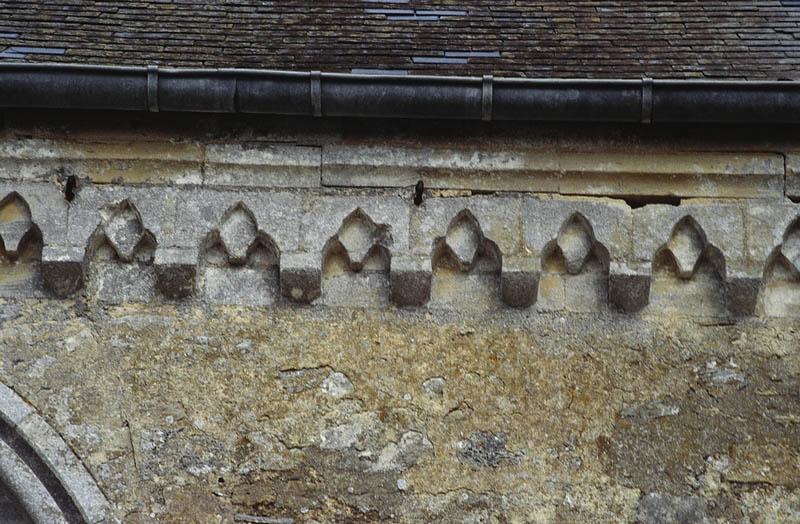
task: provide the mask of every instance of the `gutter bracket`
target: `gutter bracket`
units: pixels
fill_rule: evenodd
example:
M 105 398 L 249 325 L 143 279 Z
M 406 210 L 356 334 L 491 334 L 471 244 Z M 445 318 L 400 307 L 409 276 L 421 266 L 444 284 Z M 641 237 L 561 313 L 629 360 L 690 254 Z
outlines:
M 147 65 L 147 107 L 149 112 L 159 112 L 158 95 L 158 91 L 159 69 L 157 65 Z
M 310 93 L 312 110 L 315 117 L 322 117 L 321 85 L 321 71 L 312 71 L 310 74 Z
M 482 121 L 492 121 L 493 87 L 493 75 L 484 75 L 482 81 Z
M 641 106 L 641 123 L 646 124 L 652 124 L 653 108 L 653 87 L 654 83 L 652 78 L 644 77 L 642 79 Z

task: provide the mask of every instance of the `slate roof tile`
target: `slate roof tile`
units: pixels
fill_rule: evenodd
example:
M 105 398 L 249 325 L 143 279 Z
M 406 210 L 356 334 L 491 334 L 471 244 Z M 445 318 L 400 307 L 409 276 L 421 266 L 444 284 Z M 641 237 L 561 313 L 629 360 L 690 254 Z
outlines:
M 306 0 L 224 0 L 212 3 L 190 0 L 111 1 L 107 0 L 0 1 L 0 55 L 6 61 L 63 62 L 126 65 L 156 64 L 181 67 L 240 67 L 310 71 L 395 70 L 412 74 L 580 77 L 601 78 L 619 77 L 777 79 L 800 79 L 800 7 L 784 6 L 780 0 L 663 0 L 641 1 L 583 0 L 440 0 L 436 1 L 346 0 L 310 2 Z

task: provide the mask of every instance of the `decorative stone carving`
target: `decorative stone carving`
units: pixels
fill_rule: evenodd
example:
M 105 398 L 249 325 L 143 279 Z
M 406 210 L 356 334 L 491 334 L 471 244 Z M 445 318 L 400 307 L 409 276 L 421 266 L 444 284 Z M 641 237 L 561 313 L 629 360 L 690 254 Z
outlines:
M 14 296 L 24 293 L 37 295 L 41 287 L 41 278 L 40 267 L 43 243 L 41 231 L 33 221 L 28 205 L 18 193 L 12 192 L 5 196 L 0 202 L 0 296 Z
M 800 217 L 794 220 L 787 228 L 783 236 L 782 243 L 775 248 L 768 258 L 764 272 L 762 287 L 759 300 L 759 313 L 769 316 L 792 317 L 800 317 Z
M 545 246 L 542 255 L 542 271 L 539 289 L 538 308 L 545 310 L 595 311 L 606 307 L 608 292 L 609 253 L 603 245 L 596 240 L 592 226 L 582 214 L 576 212 L 566 219 L 555 238 Z
M 91 258 L 114 260 L 124 263 L 130 263 L 135 262 L 149 264 L 153 262 L 156 245 L 156 241 L 154 236 L 149 230 L 145 229 L 140 215 L 133 203 L 126 199 L 116 204 L 108 206 L 101 211 L 101 222 L 90 239 L 88 251 Z
M 468 209 L 463 209 L 451 220 L 444 236 L 435 238 L 431 262 L 433 272 L 431 298 L 433 302 L 447 304 L 458 303 L 479 309 L 497 306 L 500 302 L 500 274 L 502 266 L 502 256 L 496 243 L 485 237 L 482 229 L 476 218 Z
M 241 200 L 227 210 L 223 216 L 218 227 L 212 230 L 206 237 L 201 248 L 202 285 L 207 299 L 219 303 L 240 303 L 256 305 L 264 305 L 273 303 L 277 297 L 280 253 L 277 246 L 269 235 L 259 229 L 256 219 L 248 207 Z
M 434 242 L 433 267 L 447 267 L 464 273 L 476 270 L 483 272 L 494 272 L 500 270 L 502 257 L 496 244 L 485 237 L 478 221 L 469 210 L 463 209 L 450 222 L 445 236 L 437 238 Z
M 89 240 L 86 252 L 86 279 L 89 284 L 89 291 L 99 299 L 112 302 L 130 301 L 146 301 L 152 299 L 155 286 L 155 271 L 153 265 L 157 244 L 155 236 L 144 227 L 141 216 L 133 203 L 127 199 L 120 202 L 107 206 L 100 211 L 101 221 Z
M 653 259 L 653 277 L 651 285 L 651 307 L 677 314 L 698 314 L 702 316 L 724 316 L 728 314 L 726 302 L 726 270 L 724 257 L 721 251 L 709 242 L 703 230 L 693 217 L 686 215 L 675 224 L 668 240 L 656 252 Z
M 338 231 L 326 244 L 323 250 L 322 265 L 322 294 L 324 302 L 334 305 L 346 304 L 355 302 L 368 305 L 387 305 L 389 296 L 389 271 L 391 263 L 390 248 L 393 242 L 389 226 L 375 223 L 361 208 L 355 208 L 343 221 Z

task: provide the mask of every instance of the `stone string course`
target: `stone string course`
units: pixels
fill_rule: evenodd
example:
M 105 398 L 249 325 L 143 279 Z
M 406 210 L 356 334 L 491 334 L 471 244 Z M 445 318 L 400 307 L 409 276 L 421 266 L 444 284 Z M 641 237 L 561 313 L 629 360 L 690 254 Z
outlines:
M 107 302 L 189 299 L 213 302 L 265 305 L 286 302 L 357 306 L 496 307 L 534 307 L 539 310 L 595 311 L 609 307 L 629 312 L 668 308 L 684 314 L 738 316 L 755 314 L 789 316 L 800 314 L 800 206 L 789 201 L 688 199 L 677 206 L 659 204 L 633 209 L 619 199 L 507 194 L 444 198 L 432 196 L 416 207 L 408 191 L 335 194 L 313 191 L 85 185 L 69 203 L 56 183 L 0 182 L 0 232 L 5 262 L 0 268 L 0 293 L 4 296 L 67 296 L 80 291 Z

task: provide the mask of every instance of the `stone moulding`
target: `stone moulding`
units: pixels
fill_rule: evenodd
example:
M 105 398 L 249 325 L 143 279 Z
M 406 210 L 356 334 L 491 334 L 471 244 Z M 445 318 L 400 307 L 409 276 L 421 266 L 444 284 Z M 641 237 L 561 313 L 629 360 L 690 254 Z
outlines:
M 112 517 L 108 501 L 80 460 L 59 435 L 35 410 L 10 388 L 0 383 L 0 481 L 4 482 L 14 494 L 36 524 L 47 524 L 73 522 L 84 522 L 90 524 L 110 524 L 117 521 Z
M 89 295 L 106 301 L 207 300 L 200 276 L 204 268 L 262 270 L 275 277 L 269 301 L 244 296 L 262 292 L 231 280 L 226 286 L 241 286 L 241 293 L 222 302 L 262 305 L 288 303 L 311 304 L 321 297 L 326 260 L 338 258 L 347 272 L 386 271 L 388 302 L 400 307 L 425 307 L 431 300 L 432 280 L 439 269 L 458 274 L 495 275 L 487 286 L 495 286 L 498 306 L 584 312 L 606 307 L 629 313 L 660 311 L 650 295 L 673 295 L 671 285 L 704 301 L 713 294 L 721 305 L 712 315 L 745 316 L 751 315 L 800 316 L 792 298 L 800 292 L 800 281 L 796 279 L 800 206 L 787 202 L 687 202 L 679 206 L 650 205 L 634 210 L 614 200 L 503 195 L 429 199 L 419 206 L 397 195 L 326 196 L 262 190 L 227 192 L 205 189 L 87 187 L 69 206 L 49 184 L 30 183 L 7 189 L 4 202 L 25 202 L 29 209 L 21 228 L 39 232 L 42 241 L 40 270 L 43 284 L 39 295 L 0 284 L 7 296 L 66 296 L 96 287 L 94 265 L 123 266 L 128 291 L 106 278 L 107 293 Z M 789 306 L 776 306 L 776 267 L 781 276 L 781 300 Z M 54 213 L 67 214 L 58 207 L 69 208 L 69 224 L 49 216 Z M 345 293 L 346 305 L 365 306 Z M 676 314 L 695 314 L 690 304 Z M 758 306 L 770 295 L 772 307 Z M 456 300 L 446 307 L 458 308 Z

